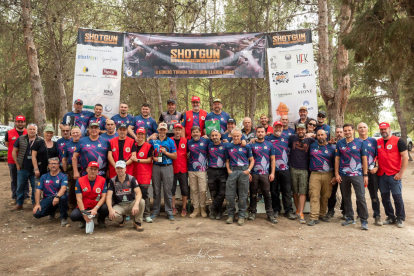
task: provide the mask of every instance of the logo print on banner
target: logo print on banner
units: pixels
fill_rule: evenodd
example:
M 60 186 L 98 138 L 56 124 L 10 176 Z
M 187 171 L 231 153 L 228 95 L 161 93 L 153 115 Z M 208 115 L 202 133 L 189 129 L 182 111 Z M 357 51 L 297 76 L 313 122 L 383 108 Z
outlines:
M 104 67 L 102 74 L 103 76 L 111 78 L 109 77 L 113 76 L 111 77 L 116 77 L 117 75 L 117 70 L 111 69 L 105 69 Z
M 304 64 L 308 63 L 307 56 L 308 58 L 308 54 L 298 54 L 300 55 L 296 55 L 298 65 L 299 64 Z
M 83 72 L 86 73 L 89 71 L 88 67 L 85 66 L 83 69 Z
M 298 74 L 294 75 L 294 78 L 305 77 L 313 76 L 313 74 L 310 74 L 309 70 L 307 69 L 304 70 L 300 73 L 302 74 Z
M 104 89 L 103 95 L 113 96 L 113 92 L 111 88 L 111 85 L 108 85 L 108 89 Z
M 291 55 L 290 54 L 286 54 L 285 57 L 286 60 L 290 60 L 291 59 Z
M 277 85 L 281 83 L 288 83 L 289 81 L 289 79 L 288 72 L 285 72 L 281 71 L 283 72 L 278 72 L 272 73 L 272 78 L 274 83 Z

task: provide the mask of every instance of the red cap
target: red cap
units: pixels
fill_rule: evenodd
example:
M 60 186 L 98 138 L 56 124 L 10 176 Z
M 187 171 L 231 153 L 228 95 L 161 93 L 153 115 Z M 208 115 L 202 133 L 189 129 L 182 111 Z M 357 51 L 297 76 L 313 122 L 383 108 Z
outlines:
M 279 121 L 275 121 L 273 124 L 273 126 L 279 125 L 283 126 L 283 124 Z
M 16 117 L 15 121 L 26 121 L 25 117 L 21 115 L 20 115 Z
M 146 133 L 145 128 L 141 127 L 137 130 L 137 134 L 140 133 L 141 133 L 145 134 Z
M 390 124 L 386 122 L 383 122 L 379 124 L 379 129 L 385 128 L 389 128 L 390 126 Z
M 195 96 L 193 96 L 191 100 L 191 102 L 200 102 L 201 101 L 199 97 Z
M 99 168 L 99 166 L 98 162 L 92 161 L 90 163 L 89 161 L 88 167 L 95 167 Z
M 180 124 L 178 123 L 174 125 L 174 128 L 179 128 L 183 129 L 183 126 Z

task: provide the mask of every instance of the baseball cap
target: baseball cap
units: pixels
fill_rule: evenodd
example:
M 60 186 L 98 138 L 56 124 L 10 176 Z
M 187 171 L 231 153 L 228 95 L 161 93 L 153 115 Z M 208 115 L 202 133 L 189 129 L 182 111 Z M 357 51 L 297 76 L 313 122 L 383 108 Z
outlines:
M 24 116 L 20 115 L 16 117 L 15 121 L 26 121 L 26 118 Z
M 162 129 L 166 129 L 167 131 L 168 127 L 167 124 L 163 122 L 158 125 L 158 130 L 164 128 Z
M 318 112 L 318 117 L 321 117 L 319 115 L 322 115 L 326 117 L 326 112 L 322 110 L 323 111 L 320 111 Z
M 81 104 L 83 105 L 83 101 L 81 99 L 77 99 L 73 102 L 76 104 L 80 103 Z
M 127 124 L 123 123 L 122 123 L 118 125 L 118 129 L 123 128 L 128 128 Z
M 297 126 L 297 128 L 302 128 L 306 129 L 306 128 L 305 124 L 301 123 L 300 122 Z
M 137 130 L 137 134 L 140 133 L 141 133 L 145 134 L 146 133 L 145 128 L 141 127 Z
M 100 127 L 98 123 L 96 122 L 92 122 L 94 123 L 90 123 L 89 126 L 90 127 Z
M 44 132 L 54 132 L 54 127 L 52 126 L 46 126 L 44 130 Z
M 232 118 L 229 118 L 227 121 L 227 123 L 232 123 L 236 124 L 236 120 Z
M 307 111 L 307 107 L 303 106 L 302 106 L 298 109 L 300 110 L 298 111 L 303 110 Z
M 126 162 L 122 160 L 120 160 L 116 162 L 116 164 L 115 168 L 120 168 L 118 167 L 125 168 L 126 168 Z
M 385 128 L 389 128 L 390 126 L 390 124 L 386 122 L 383 122 L 379 124 L 379 129 Z
M 193 96 L 191 100 L 191 102 L 200 102 L 200 98 L 196 96 Z
M 273 124 L 273 126 L 279 125 L 283 126 L 283 124 L 279 121 L 275 121 Z
M 89 162 L 88 167 L 95 167 L 99 168 L 99 166 L 98 162 L 94 161 L 90 161 L 92 162 Z
M 222 103 L 221 99 L 219 98 L 215 98 L 217 99 L 214 99 L 213 103 L 218 102 Z
M 183 126 L 180 124 L 178 123 L 174 125 L 174 128 L 179 128 L 183 129 Z
M 170 99 L 167 101 L 167 104 L 174 103 L 172 104 L 176 104 L 176 102 L 174 100 Z

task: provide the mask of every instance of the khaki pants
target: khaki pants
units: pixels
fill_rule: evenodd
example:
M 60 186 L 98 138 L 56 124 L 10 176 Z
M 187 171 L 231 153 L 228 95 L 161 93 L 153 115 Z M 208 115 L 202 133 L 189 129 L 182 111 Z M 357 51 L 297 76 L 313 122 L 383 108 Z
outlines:
M 332 187 L 330 183 L 333 176 L 333 172 L 316 172 L 312 171 L 309 182 L 310 207 L 311 208 L 310 217 L 311 220 L 316 220 L 320 217 L 326 216 L 327 210 L 327 204 L 332 192 Z
M 113 208 L 116 212 L 117 220 L 119 223 L 122 222 L 124 214 L 125 215 L 131 215 L 131 212 L 133 207 L 135 203 L 135 199 L 134 201 L 128 204 L 120 205 L 122 204 L 117 204 L 113 206 Z M 139 223 L 142 223 L 143 218 L 143 214 L 145 207 L 145 202 L 142 198 L 139 204 L 139 212 L 136 216 L 135 214 L 135 221 Z
M 193 207 L 196 208 L 203 208 L 206 206 L 206 202 L 207 180 L 207 173 L 206 171 L 202 172 L 196 172 L 190 171 L 188 172 L 189 178 L 189 184 L 191 192 L 191 198 L 193 202 Z

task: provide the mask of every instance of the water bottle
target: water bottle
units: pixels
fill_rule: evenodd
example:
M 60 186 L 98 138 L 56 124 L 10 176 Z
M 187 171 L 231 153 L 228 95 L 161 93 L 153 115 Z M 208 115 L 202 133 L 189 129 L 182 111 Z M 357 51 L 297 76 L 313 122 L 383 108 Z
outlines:
M 159 151 L 157 157 L 157 161 L 158 163 L 162 163 L 163 161 L 163 155 L 162 151 Z

